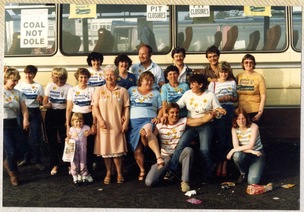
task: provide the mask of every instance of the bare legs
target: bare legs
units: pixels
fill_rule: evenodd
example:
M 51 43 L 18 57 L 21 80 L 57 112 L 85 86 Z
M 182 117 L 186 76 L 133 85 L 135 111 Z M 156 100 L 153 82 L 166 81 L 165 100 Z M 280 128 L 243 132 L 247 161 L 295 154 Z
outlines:
M 117 174 L 117 183 L 123 183 L 124 181 L 123 177 L 122 176 L 122 157 L 115 157 L 113 158 L 104 158 L 104 160 L 106 168 L 106 177 L 104 178 L 104 182 L 105 184 L 109 184 L 111 180 L 111 175 L 112 161 L 113 159 L 116 168 Z

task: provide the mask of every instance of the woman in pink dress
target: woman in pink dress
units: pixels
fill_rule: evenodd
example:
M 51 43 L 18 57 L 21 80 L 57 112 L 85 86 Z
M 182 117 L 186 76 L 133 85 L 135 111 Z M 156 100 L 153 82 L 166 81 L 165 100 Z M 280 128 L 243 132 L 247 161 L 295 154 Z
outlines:
M 125 134 L 127 130 L 129 122 L 129 95 L 127 90 L 116 83 L 118 72 L 116 65 L 109 65 L 104 68 L 106 84 L 96 89 L 93 96 L 93 112 L 97 119 L 97 134 L 94 149 L 94 154 L 103 157 L 107 171 L 104 180 L 104 184 L 109 184 L 111 181 L 111 165 L 113 160 L 117 173 L 117 183 L 123 183 L 124 179 L 122 175 L 122 156 L 126 155 L 127 149 Z

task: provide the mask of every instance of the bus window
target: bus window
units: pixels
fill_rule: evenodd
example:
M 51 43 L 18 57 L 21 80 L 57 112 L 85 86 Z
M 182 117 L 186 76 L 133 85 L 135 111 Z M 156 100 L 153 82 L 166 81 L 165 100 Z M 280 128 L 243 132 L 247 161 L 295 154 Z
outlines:
M 96 16 L 93 18 L 88 15 L 76 16 L 70 4 L 63 4 L 61 8 L 61 25 L 60 29 L 62 49 L 61 50 L 63 54 L 68 55 L 86 54 L 93 51 L 100 52 L 104 54 L 116 54 L 121 52 L 125 52 L 129 54 L 137 54 L 137 50 L 139 45 L 144 43 L 150 45 L 153 49 L 153 53 L 161 52 L 163 53 L 167 53 L 171 50 L 170 12 L 169 7 L 166 8 L 167 13 L 164 21 L 153 21 L 147 20 L 147 5 L 103 5 L 99 4 L 95 5 L 96 9 Z
M 222 51 L 283 51 L 286 47 L 286 7 L 271 7 L 271 16 L 245 16 L 243 6 L 210 6 L 208 17 L 192 17 L 196 14 L 194 10 L 190 10 L 190 6 L 177 6 L 177 30 L 176 45 L 181 46 L 190 43 L 186 51 L 195 52 L 204 52 L 209 46 L 214 45 L 218 47 Z M 189 31 L 185 30 L 191 28 L 192 30 L 192 36 L 189 36 Z
M 294 6 L 292 12 L 293 12 L 292 15 L 292 44 L 294 49 L 298 51 L 301 51 L 302 41 L 302 9 L 299 5 L 299 7 Z
M 4 52 L 5 56 L 28 55 L 34 56 L 35 55 L 52 55 L 55 50 L 55 43 L 56 21 L 56 14 L 55 5 L 51 4 L 6 4 L 5 9 L 5 17 Z

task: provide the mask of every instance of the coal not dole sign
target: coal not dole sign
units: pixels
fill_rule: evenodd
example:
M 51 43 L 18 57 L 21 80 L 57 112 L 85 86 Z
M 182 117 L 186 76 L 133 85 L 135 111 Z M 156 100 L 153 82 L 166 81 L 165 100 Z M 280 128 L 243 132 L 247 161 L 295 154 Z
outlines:
M 46 9 L 25 9 L 21 11 L 21 23 L 20 44 L 21 48 L 40 48 L 47 47 L 48 43 L 48 10 Z

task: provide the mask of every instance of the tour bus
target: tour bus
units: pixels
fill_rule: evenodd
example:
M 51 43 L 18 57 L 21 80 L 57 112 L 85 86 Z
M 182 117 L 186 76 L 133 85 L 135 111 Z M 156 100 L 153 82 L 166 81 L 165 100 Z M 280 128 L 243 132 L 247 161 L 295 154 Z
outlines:
M 299 140 L 300 136 L 300 102 L 302 27 L 302 7 L 290 6 L 274 6 L 256 7 L 252 6 L 190 5 L 128 5 L 106 4 L 44 4 L 6 3 L 5 8 L 4 65 L 17 68 L 23 75 L 23 70 L 26 65 L 34 65 L 38 67 L 38 73 L 35 80 L 45 86 L 51 79 L 50 71 L 55 67 L 64 67 L 69 71 L 68 83 L 75 86 L 76 82 L 73 73 L 80 67 L 88 67 L 86 60 L 87 55 L 92 51 L 101 52 L 104 56 L 103 66 L 113 63 L 116 55 L 122 52 L 126 53 L 130 56 L 134 64 L 138 62 L 138 46 L 144 43 L 150 45 L 153 49 L 152 60 L 163 68 L 172 64 L 171 52 L 174 47 L 182 47 L 186 49 L 185 63 L 194 70 L 203 69 L 208 63 L 204 53 L 210 45 L 216 45 L 221 51 L 220 60 L 228 61 L 232 66 L 235 76 L 242 71 L 241 60 L 244 55 L 249 53 L 255 56 L 257 64 L 255 70 L 265 76 L 267 88 L 267 97 L 265 111 L 263 115 L 264 119 L 261 125 L 261 129 L 265 142 L 275 139 L 284 141 Z

